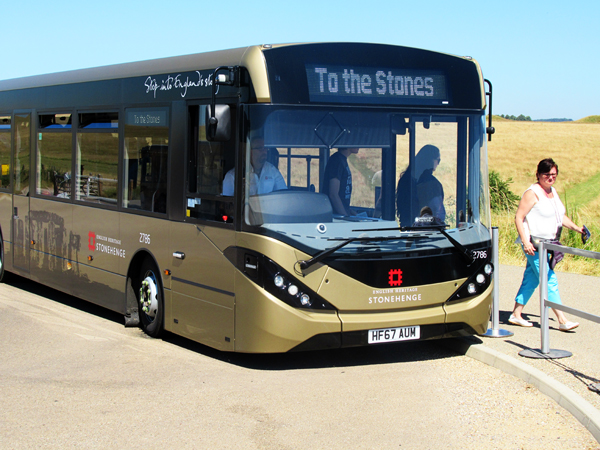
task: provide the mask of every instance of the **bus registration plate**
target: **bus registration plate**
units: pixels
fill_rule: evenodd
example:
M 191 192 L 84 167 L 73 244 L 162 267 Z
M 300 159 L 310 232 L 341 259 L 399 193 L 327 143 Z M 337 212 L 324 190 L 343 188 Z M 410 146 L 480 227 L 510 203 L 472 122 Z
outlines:
M 410 326 L 408 327 L 403 327 L 383 329 L 369 330 L 368 335 L 368 343 L 371 344 L 387 342 L 392 342 L 410 340 L 416 340 L 420 339 L 420 326 Z

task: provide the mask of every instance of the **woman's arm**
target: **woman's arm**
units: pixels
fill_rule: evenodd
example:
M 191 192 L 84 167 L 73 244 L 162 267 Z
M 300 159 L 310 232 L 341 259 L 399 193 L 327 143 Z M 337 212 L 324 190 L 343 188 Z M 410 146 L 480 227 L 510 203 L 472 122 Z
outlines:
M 565 227 L 575 231 L 581 234 L 584 234 L 583 227 L 580 227 L 573 222 L 570 218 L 565 215 L 564 214 L 562 221 L 562 225 Z
M 524 224 L 525 218 L 537 201 L 537 197 L 532 190 L 527 190 L 523 195 L 520 201 L 515 218 L 515 224 L 519 235 L 523 244 L 524 250 L 526 254 L 533 255 L 535 254 L 535 248 L 531 242 L 529 233 Z

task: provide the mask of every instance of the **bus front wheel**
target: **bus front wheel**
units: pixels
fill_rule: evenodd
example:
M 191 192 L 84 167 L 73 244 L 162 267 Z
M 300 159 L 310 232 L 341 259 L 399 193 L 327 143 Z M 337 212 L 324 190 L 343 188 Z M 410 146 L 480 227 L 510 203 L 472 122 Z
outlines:
M 152 263 L 147 260 L 142 265 L 139 278 L 138 277 L 137 295 L 139 303 L 139 313 L 141 326 L 145 333 L 152 337 L 157 337 L 162 333 L 163 311 L 163 306 L 162 291 L 159 278 L 160 274 Z

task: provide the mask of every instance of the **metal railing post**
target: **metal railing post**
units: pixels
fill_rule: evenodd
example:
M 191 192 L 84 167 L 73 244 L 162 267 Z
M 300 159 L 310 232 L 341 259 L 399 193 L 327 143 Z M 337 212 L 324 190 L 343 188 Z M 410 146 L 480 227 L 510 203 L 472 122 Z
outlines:
M 572 353 L 564 350 L 549 349 L 549 311 L 550 307 L 545 303 L 548 301 L 548 251 L 545 243 L 541 241 L 538 248 L 539 266 L 539 280 L 540 302 L 540 321 L 541 343 L 541 349 L 537 350 L 531 349 L 526 349 L 519 352 L 520 356 L 531 358 L 559 359 L 572 356 Z
M 487 337 L 505 337 L 514 336 L 513 332 L 499 328 L 499 250 L 499 236 L 498 227 L 492 227 L 492 258 L 494 270 L 493 277 L 493 298 L 491 318 L 492 324 L 492 328 L 487 330 L 482 336 Z
M 539 286 L 540 296 L 540 313 L 541 345 L 541 350 L 544 355 L 549 354 L 549 307 L 547 307 L 545 303 L 548 298 L 548 275 L 547 250 L 544 242 L 541 242 L 538 249 L 539 261 L 539 272 L 540 282 Z

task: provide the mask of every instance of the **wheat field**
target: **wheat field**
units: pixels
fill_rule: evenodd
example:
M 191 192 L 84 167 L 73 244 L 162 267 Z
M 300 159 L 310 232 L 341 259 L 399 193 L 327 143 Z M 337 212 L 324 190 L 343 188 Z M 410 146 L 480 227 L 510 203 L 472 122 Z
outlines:
M 494 117 L 493 124 L 496 131 L 488 145 L 489 169 L 498 172 L 503 179 L 512 178 L 511 190 L 520 196 L 530 185 L 536 181 L 535 174 L 538 162 L 545 158 L 552 157 L 559 166 L 559 175 L 555 187 L 567 209 L 567 214 L 579 225 L 586 224 L 592 233 L 592 239 L 583 247 L 580 238 L 573 233 L 563 233 L 563 244 L 600 252 L 600 160 L 597 156 L 600 152 L 600 124 L 596 116 L 574 122 L 520 122 Z M 513 243 L 517 235 L 514 225 L 514 211 L 492 213 L 492 225 L 499 227 L 500 243 L 499 255 L 501 263 L 519 265 L 525 263 L 519 246 Z M 569 256 L 558 265 L 556 270 L 567 271 L 600 276 L 600 261 Z

